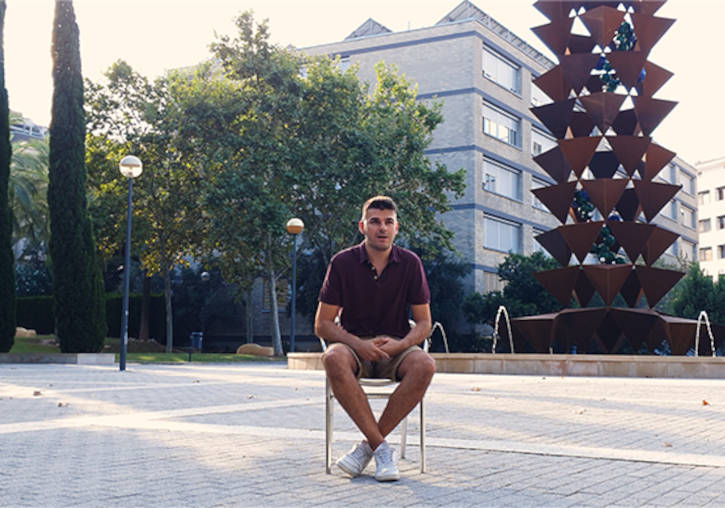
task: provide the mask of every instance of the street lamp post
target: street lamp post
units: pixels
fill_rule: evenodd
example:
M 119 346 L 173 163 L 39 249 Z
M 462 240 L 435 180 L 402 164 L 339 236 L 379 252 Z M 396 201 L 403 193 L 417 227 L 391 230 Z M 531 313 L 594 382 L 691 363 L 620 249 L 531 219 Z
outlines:
M 130 274 L 130 254 L 131 232 L 132 196 L 132 181 L 142 173 L 143 165 L 140 159 L 132 155 L 127 155 L 119 162 L 119 169 L 122 175 L 128 179 L 127 214 L 124 271 L 122 308 L 121 325 L 121 337 L 120 370 L 124 371 L 126 367 L 126 357 L 128 337 L 128 309 Z
M 296 302 L 296 250 L 297 238 L 304 228 L 304 224 L 302 220 L 298 218 L 291 218 L 286 224 L 286 228 L 287 232 L 293 235 L 292 260 L 292 283 L 291 306 L 290 331 L 290 341 L 289 352 L 294 352 L 295 346 L 295 324 Z

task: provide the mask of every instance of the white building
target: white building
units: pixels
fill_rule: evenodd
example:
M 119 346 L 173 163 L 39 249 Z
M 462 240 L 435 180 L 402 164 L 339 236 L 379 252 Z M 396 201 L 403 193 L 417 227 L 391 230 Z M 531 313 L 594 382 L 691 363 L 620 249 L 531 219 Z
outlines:
M 699 239 L 698 260 L 703 271 L 715 279 L 721 275 L 725 275 L 725 157 L 715 159 L 697 164 L 698 178 L 697 180 L 699 211 L 698 227 Z

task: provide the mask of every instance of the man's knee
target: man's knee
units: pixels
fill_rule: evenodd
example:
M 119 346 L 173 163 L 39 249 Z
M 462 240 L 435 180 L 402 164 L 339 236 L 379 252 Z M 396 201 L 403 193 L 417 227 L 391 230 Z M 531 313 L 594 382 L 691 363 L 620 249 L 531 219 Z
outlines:
M 435 360 L 430 355 L 420 350 L 419 352 L 411 353 L 405 358 L 398 373 L 404 376 L 411 374 L 425 381 L 429 382 L 432 378 L 435 372 Z M 404 370 L 401 374 L 400 370 Z
M 354 359 L 350 351 L 342 344 L 333 344 L 328 347 L 322 356 L 322 363 L 328 375 L 338 375 L 342 373 L 351 372 L 354 370 Z

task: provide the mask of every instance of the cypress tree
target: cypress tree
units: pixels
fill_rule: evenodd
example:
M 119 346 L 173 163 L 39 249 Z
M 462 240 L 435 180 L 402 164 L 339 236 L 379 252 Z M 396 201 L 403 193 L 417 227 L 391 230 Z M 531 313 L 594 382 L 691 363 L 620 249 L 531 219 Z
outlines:
M 4 76 L 4 48 L 3 44 L 6 4 L 5 0 L 0 0 L 0 352 L 8 352 L 13 345 L 15 330 L 15 287 L 12 245 L 12 226 L 11 213 L 8 196 L 9 184 L 9 174 L 11 155 L 11 147 L 9 139 L 9 108 Z
M 53 278 L 53 288 L 56 322 L 56 332 L 62 352 L 97 352 L 102 349 L 106 331 L 104 296 L 101 271 L 87 209 L 85 190 L 85 118 L 83 108 L 83 84 L 81 70 L 78 27 L 76 23 L 72 0 L 56 0 L 52 47 L 54 84 L 50 136 L 48 200 L 51 230 L 50 249 Z

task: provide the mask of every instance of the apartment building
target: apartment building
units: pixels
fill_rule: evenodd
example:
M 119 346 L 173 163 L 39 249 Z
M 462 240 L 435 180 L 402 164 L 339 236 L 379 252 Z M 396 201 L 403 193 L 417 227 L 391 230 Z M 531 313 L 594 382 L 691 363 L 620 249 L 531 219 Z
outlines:
M 697 179 L 698 217 L 697 225 L 699 234 L 698 260 L 703 271 L 715 279 L 725 274 L 725 157 L 715 159 L 697 164 Z
M 432 26 L 395 33 L 370 18 L 343 41 L 302 49 L 306 54 L 339 57 L 343 66 L 357 64 L 360 79 L 374 83 L 374 65 L 381 60 L 397 66 L 398 70 L 417 85 L 419 100 L 439 100 L 443 102 L 444 121 L 435 131 L 433 141 L 427 152 L 428 156 L 445 164 L 451 170 L 466 169 L 466 194 L 453 203 L 453 210 L 444 215 L 445 224 L 455 233 L 454 245 L 475 270 L 467 283 L 467 291 L 486 292 L 502 288 L 496 269 L 509 252 L 528 254 L 542 249 L 533 237 L 558 225 L 557 221 L 529 190 L 555 183 L 534 161 L 533 157 L 550 149 L 556 142 L 542 123 L 528 109 L 551 101 L 532 83 L 533 79 L 553 67 L 555 63 L 469 1 L 464 1 Z M 663 257 L 665 261 L 674 264 L 678 255 L 694 258 L 697 243 L 696 224 L 695 168 L 676 158 L 657 178 L 663 181 L 683 184 L 683 189 L 655 221 L 682 236 Z

